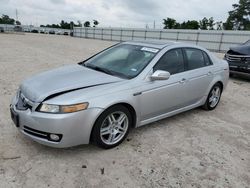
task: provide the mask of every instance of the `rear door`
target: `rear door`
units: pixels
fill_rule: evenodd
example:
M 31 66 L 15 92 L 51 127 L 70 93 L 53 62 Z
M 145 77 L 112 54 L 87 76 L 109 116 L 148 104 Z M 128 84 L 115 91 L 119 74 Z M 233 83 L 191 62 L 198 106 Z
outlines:
M 207 89 L 209 85 L 213 78 L 212 67 L 211 69 L 212 62 L 206 52 L 203 51 L 199 49 L 193 48 L 185 48 L 183 49 L 186 62 L 186 70 L 187 68 L 186 75 L 186 85 L 185 98 L 187 102 L 187 105 L 191 105 L 196 103 L 200 101 L 206 94 Z

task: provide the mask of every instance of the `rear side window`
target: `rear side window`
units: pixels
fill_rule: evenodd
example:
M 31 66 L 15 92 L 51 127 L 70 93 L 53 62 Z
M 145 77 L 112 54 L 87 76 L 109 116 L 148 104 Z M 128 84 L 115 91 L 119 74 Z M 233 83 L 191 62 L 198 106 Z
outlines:
M 212 63 L 207 53 L 203 51 L 203 54 L 206 67 L 207 66 L 212 65 Z
M 161 70 L 168 71 L 171 75 L 185 71 L 184 70 L 184 59 L 183 54 L 181 49 L 174 49 L 165 53 L 154 67 L 153 69 L 154 71 L 159 70 Z
M 207 55 L 205 57 L 203 52 L 204 51 L 202 51 L 198 49 L 192 48 L 187 48 L 189 49 L 184 49 L 185 55 L 186 53 L 187 60 L 187 64 L 188 70 L 191 70 L 200 68 L 204 67 L 208 65 L 210 65 L 210 61 Z

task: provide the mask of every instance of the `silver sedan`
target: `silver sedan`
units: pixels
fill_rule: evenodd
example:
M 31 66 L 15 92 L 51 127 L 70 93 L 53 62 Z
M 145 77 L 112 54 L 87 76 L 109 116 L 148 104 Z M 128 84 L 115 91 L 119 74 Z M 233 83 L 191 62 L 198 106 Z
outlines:
M 201 106 L 207 110 L 214 110 L 219 103 L 222 92 L 228 83 L 229 70 L 227 62 L 219 59 L 205 49 L 194 45 L 171 42 L 124 42 L 113 46 L 76 65 L 65 66 L 60 68 L 39 74 L 23 81 L 12 101 L 10 107 L 11 117 L 17 128 L 26 136 L 42 144 L 58 148 L 69 147 L 82 144 L 94 143 L 103 148 L 111 148 L 116 146 L 124 140 L 131 129 Z

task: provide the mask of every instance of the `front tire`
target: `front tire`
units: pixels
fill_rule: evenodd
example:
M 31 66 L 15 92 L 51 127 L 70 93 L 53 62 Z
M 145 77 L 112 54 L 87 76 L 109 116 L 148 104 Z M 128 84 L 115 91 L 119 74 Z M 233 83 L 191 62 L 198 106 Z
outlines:
M 220 100 L 222 91 L 222 86 L 218 83 L 216 83 L 212 88 L 209 93 L 205 104 L 201 107 L 203 107 L 203 109 L 208 110 L 214 110 L 217 106 Z
M 116 105 L 104 111 L 98 118 L 93 128 L 92 135 L 92 139 L 94 143 L 103 148 L 108 149 L 115 147 L 121 143 L 123 142 L 123 141 L 127 136 L 129 132 L 129 130 L 132 124 L 132 118 L 131 114 L 127 108 L 121 105 Z

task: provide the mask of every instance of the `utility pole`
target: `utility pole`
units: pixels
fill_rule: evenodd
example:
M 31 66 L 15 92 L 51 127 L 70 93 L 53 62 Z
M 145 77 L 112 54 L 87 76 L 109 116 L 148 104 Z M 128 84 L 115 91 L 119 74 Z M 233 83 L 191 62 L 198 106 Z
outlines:
M 18 10 L 16 8 L 16 21 L 18 21 Z
M 154 30 L 156 26 L 155 21 L 154 19 L 153 26 Z

